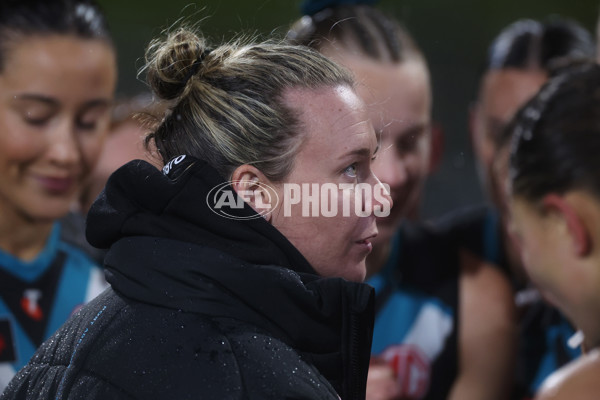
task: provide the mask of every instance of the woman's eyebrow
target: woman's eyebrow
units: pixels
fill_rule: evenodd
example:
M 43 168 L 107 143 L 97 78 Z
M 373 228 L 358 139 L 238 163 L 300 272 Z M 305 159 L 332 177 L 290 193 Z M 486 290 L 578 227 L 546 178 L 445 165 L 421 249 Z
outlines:
M 340 159 L 347 158 L 350 156 L 370 157 L 371 155 L 371 149 L 366 147 L 360 147 L 362 148 L 357 148 L 349 151 L 343 154 L 339 157 Z
M 58 101 L 56 99 L 43 95 L 39 94 L 35 94 L 26 93 L 22 94 L 14 95 L 13 99 L 16 101 L 34 101 L 43 103 L 54 106 L 58 105 Z
M 409 136 L 418 136 L 424 134 L 429 129 L 431 125 L 427 123 L 417 123 L 411 125 L 407 127 L 401 131 L 401 135 L 404 137 Z

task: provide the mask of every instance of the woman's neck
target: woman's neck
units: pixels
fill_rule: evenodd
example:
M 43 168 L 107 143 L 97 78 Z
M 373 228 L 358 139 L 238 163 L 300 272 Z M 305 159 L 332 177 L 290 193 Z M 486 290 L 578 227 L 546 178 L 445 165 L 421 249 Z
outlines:
M 600 350 L 600 337 L 598 337 L 598 333 L 597 329 L 592 333 L 588 326 L 587 333 L 585 328 L 581 328 L 584 333 L 584 337 L 582 345 L 583 353 L 587 353 L 593 350 Z
M 35 221 L 22 215 L 12 212 L 3 212 L 0 221 L 0 249 L 5 252 L 17 258 L 25 261 L 29 261 L 36 258 L 38 254 L 42 251 L 51 232 L 54 221 L 44 222 Z
M 577 328 L 583 333 L 583 338 L 582 349 L 586 352 L 596 349 L 600 349 L 600 318 L 597 317 L 600 313 L 600 305 L 590 305 L 588 302 L 587 306 L 578 305 L 578 307 L 565 311 L 565 315 L 569 315 L 571 320 Z

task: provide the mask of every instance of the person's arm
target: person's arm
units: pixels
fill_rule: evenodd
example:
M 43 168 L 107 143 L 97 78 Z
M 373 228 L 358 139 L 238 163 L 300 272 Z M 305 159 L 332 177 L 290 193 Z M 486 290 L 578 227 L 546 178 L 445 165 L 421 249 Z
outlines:
M 401 394 L 398 386 L 394 371 L 390 365 L 382 360 L 377 359 L 372 357 L 368 373 L 366 395 L 366 400 L 390 400 L 399 399 Z
M 459 372 L 448 400 L 481 400 L 508 399 L 512 386 L 512 376 L 516 355 L 516 324 L 513 295 L 509 282 L 498 269 L 482 261 L 465 250 L 461 254 L 461 276 L 460 281 L 458 346 L 459 362 Z

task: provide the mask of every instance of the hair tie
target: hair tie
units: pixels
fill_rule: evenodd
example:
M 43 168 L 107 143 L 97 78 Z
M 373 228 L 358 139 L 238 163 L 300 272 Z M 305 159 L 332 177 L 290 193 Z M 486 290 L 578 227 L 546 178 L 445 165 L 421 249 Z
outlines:
M 187 85 L 188 81 L 197 73 L 200 66 L 205 58 L 210 54 L 212 50 L 208 49 L 206 49 L 200 54 L 191 66 L 189 71 L 187 75 L 185 76 L 184 81 L 184 85 Z

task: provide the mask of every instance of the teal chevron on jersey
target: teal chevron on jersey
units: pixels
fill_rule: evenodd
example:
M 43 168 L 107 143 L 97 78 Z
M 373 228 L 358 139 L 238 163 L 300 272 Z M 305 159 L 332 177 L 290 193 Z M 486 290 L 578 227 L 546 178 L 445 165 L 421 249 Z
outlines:
M 73 312 L 100 293 L 107 287 L 102 270 L 87 254 L 64 240 L 61 224 L 56 222 L 44 248 L 37 258 L 31 261 L 25 262 L 0 250 L 0 320 L 3 328 L 0 332 L 0 392 L 4 389 L 14 374 L 25 365 L 41 343 L 55 332 L 68 318 Z

